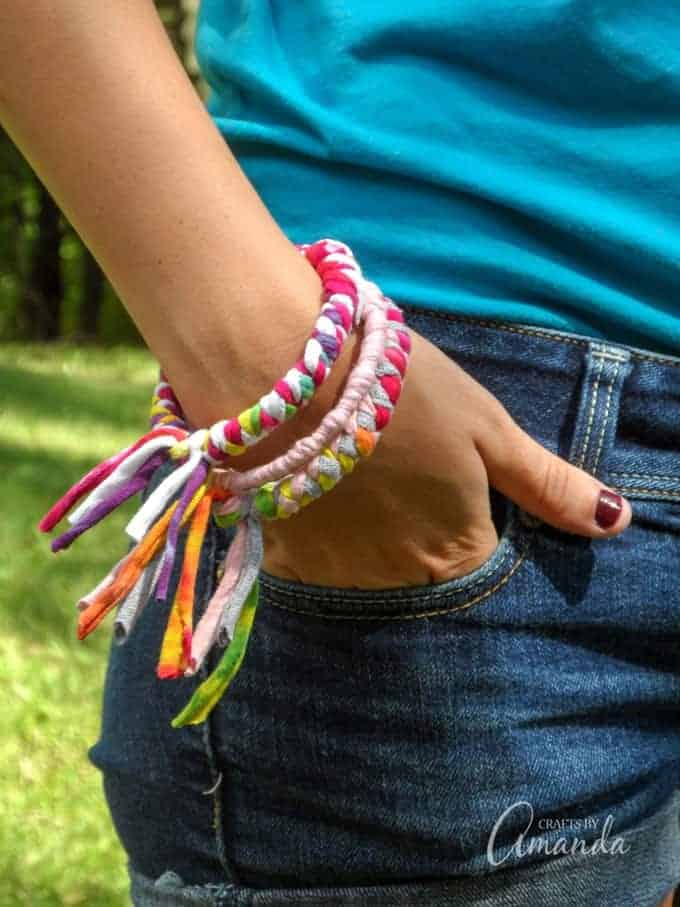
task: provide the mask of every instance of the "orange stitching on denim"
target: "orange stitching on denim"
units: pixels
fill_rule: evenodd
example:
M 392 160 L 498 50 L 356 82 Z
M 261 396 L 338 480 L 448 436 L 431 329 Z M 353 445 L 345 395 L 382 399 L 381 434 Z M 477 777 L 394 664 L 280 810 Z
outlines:
M 623 360 L 619 359 L 616 364 L 614 373 L 610 379 L 604 413 L 601 422 L 601 429 L 599 443 L 595 455 L 592 467 L 593 474 L 596 474 L 603 446 L 604 439 L 609 419 L 610 408 L 615 382 L 617 381 L 621 363 Z
M 509 548 L 504 552 L 502 557 L 498 563 L 492 563 L 497 550 L 487 561 L 474 570 L 484 570 L 480 575 L 463 587 L 460 591 L 466 592 L 484 583 L 493 573 L 498 573 L 505 564 L 510 554 Z M 363 605 L 370 596 L 359 597 L 352 594 L 354 590 L 350 587 L 343 588 L 330 586 L 324 593 L 328 598 L 337 599 L 344 603 Z M 275 590 L 274 592 L 289 598 L 304 597 L 305 593 L 293 588 L 278 588 L 265 579 L 261 579 L 262 586 Z M 430 598 L 442 598 L 454 594 L 456 590 L 440 589 L 438 587 L 454 582 L 455 577 L 448 581 L 432 584 L 431 591 L 424 593 Z M 369 593 L 373 591 L 383 593 L 388 593 L 398 594 L 402 590 L 416 587 L 397 586 L 392 589 L 361 590 Z M 510 532 L 505 538 L 510 541 Z M 309 585 L 304 583 L 299 584 L 303 587 Z M 475 571 L 467 575 L 471 576 Z
M 671 497 L 680 499 L 680 491 L 675 491 L 658 488 L 654 489 L 631 487 L 620 486 L 616 485 L 616 490 L 623 494 L 633 497 L 637 495 L 643 495 L 659 497 Z
M 609 349 L 603 349 L 596 347 L 594 351 L 593 355 L 606 359 L 620 363 L 627 361 L 628 356 L 622 356 L 616 353 L 612 353 Z
M 549 328 L 543 329 L 539 327 L 531 329 L 510 324 L 506 322 L 489 319 L 481 319 L 461 314 L 448 313 L 433 309 L 403 303 L 403 307 L 428 316 L 434 316 L 441 319 L 455 322 L 460 321 L 485 327 L 492 327 L 510 332 L 528 335 L 578 346 L 587 346 L 592 338 L 584 336 L 583 340 L 573 337 L 562 337 L 551 333 Z M 680 368 L 680 358 L 670 358 L 661 354 L 647 354 L 625 344 L 621 343 L 630 353 L 631 358 L 665 364 Z M 601 342 L 608 342 L 603 337 Z M 614 345 L 617 341 L 611 341 Z
M 268 600 L 267 604 L 289 611 L 307 616 L 319 617 L 332 620 L 395 620 L 414 619 L 448 614 L 466 609 L 488 597 L 504 585 L 514 574 L 528 555 L 528 543 L 525 543 L 524 549 L 510 569 L 498 583 L 476 597 L 464 603 L 453 607 L 414 613 L 406 613 L 389 615 L 379 614 L 363 614 L 355 615 L 320 613 L 296 608 L 274 601 Z
M 588 418 L 585 435 L 581 445 L 581 450 L 580 454 L 576 459 L 576 466 L 583 468 L 586 459 L 589 441 L 599 394 L 599 387 L 604 365 L 604 358 L 599 356 L 599 367 L 594 384 L 590 390 L 591 398 Z
M 668 474 L 646 473 L 644 474 L 636 473 L 609 471 L 608 475 L 625 477 L 640 478 L 647 480 L 662 479 L 671 479 L 680 482 L 680 474 L 672 475 Z

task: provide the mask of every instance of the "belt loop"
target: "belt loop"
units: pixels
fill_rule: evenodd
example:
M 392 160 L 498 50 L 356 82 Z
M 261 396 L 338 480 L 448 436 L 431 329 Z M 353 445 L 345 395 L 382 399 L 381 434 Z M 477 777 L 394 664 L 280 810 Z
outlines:
M 608 451 L 614 443 L 623 384 L 632 367 L 630 350 L 610 343 L 590 341 L 585 354 L 585 364 L 579 406 L 569 456 L 570 462 L 595 476 L 599 476 Z

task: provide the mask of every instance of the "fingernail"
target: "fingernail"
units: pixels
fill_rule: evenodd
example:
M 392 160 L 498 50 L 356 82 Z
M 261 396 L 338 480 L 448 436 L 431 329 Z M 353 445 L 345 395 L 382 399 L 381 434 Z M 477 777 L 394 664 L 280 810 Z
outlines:
M 605 489 L 601 489 L 595 514 L 595 521 L 602 529 L 609 529 L 617 522 L 621 515 L 624 505 L 623 498 L 617 493 Z

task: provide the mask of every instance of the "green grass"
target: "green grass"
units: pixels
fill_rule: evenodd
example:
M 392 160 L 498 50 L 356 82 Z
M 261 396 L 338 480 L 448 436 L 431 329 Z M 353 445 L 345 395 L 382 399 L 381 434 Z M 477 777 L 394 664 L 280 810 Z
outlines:
M 129 904 L 124 855 L 113 830 L 102 791 L 100 773 L 87 761 L 86 750 L 98 737 L 102 688 L 110 636 L 109 620 L 82 643 L 76 639 L 76 600 L 90 590 L 127 549 L 122 527 L 135 508 L 134 501 L 81 538 L 66 553 L 51 554 L 48 537 L 37 530 L 38 520 L 57 498 L 92 465 L 134 440 L 147 425 L 150 394 L 156 375 L 156 364 L 145 350 L 133 348 L 109 349 L 0 344 L 0 617 L 0 682 L 3 694 L 4 733 L 0 739 L 0 907 L 75 905 L 117 907 Z

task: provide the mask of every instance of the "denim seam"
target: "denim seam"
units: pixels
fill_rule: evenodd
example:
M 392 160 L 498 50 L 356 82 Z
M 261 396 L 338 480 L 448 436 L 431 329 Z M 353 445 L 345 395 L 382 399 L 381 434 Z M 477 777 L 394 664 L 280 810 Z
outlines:
M 467 592 L 486 582 L 490 576 L 500 571 L 510 556 L 510 552 L 508 548 L 499 561 L 482 567 L 482 573 L 468 584 L 458 591 Z M 363 597 L 353 596 L 351 591 L 338 587 L 324 587 L 324 596 L 328 599 L 332 599 L 342 603 L 365 604 L 367 599 Z M 443 598 L 456 592 L 450 588 L 449 581 L 444 581 L 447 588 L 439 590 L 434 587 L 423 593 L 422 598 L 423 602 L 430 601 L 434 598 Z M 270 583 L 266 580 L 261 580 L 263 586 L 288 597 L 311 597 L 303 591 L 289 588 L 280 588 Z M 409 587 L 398 586 L 393 589 L 383 589 L 378 591 L 396 597 L 402 597 L 401 592 L 407 591 Z
M 218 773 L 211 738 L 213 727 L 210 717 L 201 725 L 201 733 L 210 774 L 213 782 L 212 787 L 203 793 L 212 797 L 212 810 L 213 818 L 212 822 L 218 858 L 228 880 L 227 884 L 233 884 L 237 882 L 236 874 L 227 857 L 223 829 L 223 819 L 221 795 L 223 784 L 223 772 Z M 210 543 L 208 563 L 213 566 L 217 547 L 217 538 L 214 532 L 210 535 Z M 207 587 L 207 600 L 209 601 L 213 594 L 216 586 L 216 571 L 211 569 Z M 207 678 L 210 660 L 206 659 L 201 666 L 199 673 L 203 680 Z
M 283 604 L 278 601 L 268 600 L 267 604 L 292 612 L 309 616 L 314 616 L 332 620 L 396 620 L 417 619 L 448 614 L 467 609 L 490 596 L 508 582 L 526 558 L 528 551 L 528 543 L 514 562 L 508 572 L 493 586 L 476 597 L 464 603 L 452 607 L 412 613 L 383 614 L 375 611 L 368 614 L 348 614 L 321 612 L 313 610 L 307 610 Z M 343 598 L 345 602 L 356 604 L 364 604 L 363 600 Z M 296 593 L 291 591 L 277 590 L 284 593 L 296 598 Z
M 589 405 L 589 410 L 585 433 L 580 446 L 580 453 L 576 458 L 575 465 L 583 470 L 587 455 L 589 442 L 597 404 L 598 400 L 600 382 L 604 366 L 604 358 L 599 356 L 599 368 L 594 382 L 589 389 L 590 400 Z
M 655 473 L 647 473 L 643 474 L 631 472 L 625 472 L 611 471 L 608 474 L 613 476 L 617 476 L 629 478 L 639 478 L 647 480 L 654 479 L 668 479 L 680 482 L 680 475 L 675 475 Z
M 278 577 L 261 570 L 259 577 L 262 588 L 269 589 L 273 595 L 279 593 L 285 596 L 313 600 L 322 597 L 325 601 L 363 605 L 371 601 L 377 608 L 384 600 L 394 604 L 395 599 L 401 599 L 411 608 L 427 604 L 434 599 L 465 595 L 475 588 L 501 572 L 512 552 L 525 547 L 526 535 L 523 527 L 530 529 L 536 528 L 536 519 L 521 508 L 512 500 L 508 498 L 505 522 L 499 536 L 497 546 L 490 556 L 479 566 L 462 576 L 425 585 L 402 585 L 372 589 L 351 587 L 323 586 Z
M 668 498 L 666 497 L 680 498 L 680 491 L 668 490 L 660 488 L 639 488 L 635 486 L 621 486 L 617 485 L 616 487 L 619 492 L 625 495 L 631 496 L 640 495 L 655 496 L 659 498 Z
M 605 436 L 609 421 L 610 415 L 611 404 L 614 388 L 616 385 L 621 364 L 623 360 L 617 357 L 617 361 L 614 372 L 609 383 L 606 402 L 603 416 L 599 441 L 594 457 L 592 469 L 593 474 L 597 474 Z
M 498 320 L 487 320 L 475 318 L 461 314 L 452 314 L 429 308 L 416 307 L 403 304 L 404 309 L 429 316 L 433 316 L 442 320 L 455 322 L 459 321 L 483 327 L 490 327 L 513 333 L 517 333 L 570 344 L 576 346 L 586 346 L 595 338 L 586 337 L 582 340 L 576 337 L 562 336 L 553 332 L 548 328 L 542 329 L 538 327 L 529 329 L 525 327 Z M 630 351 L 631 358 L 665 364 L 680 368 L 680 359 L 653 353 L 648 354 L 637 348 L 621 343 L 620 346 L 625 347 Z
M 271 593 L 270 603 L 276 604 L 277 595 L 306 603 L 303 607 L 280 606 L 305 614 L 352 619 L 352 614 L 342 614 L 342 605 L 370 608 L 369 620 L 373 614 L 378 619 L 402 619 L 462 609 L 497 590 L 516 569 L 529 551 L 536 522 L 527 522 L 528 514 L 509 501 L 509 513 L 501 534 L 498 548 L 487 562 L 468 575 L 428 586 L 398 586 L 390 589 L 360 590 L 362 594 L 354 594 L 354 589 L 293 583 L 260 574 L 261 587 Z M 432 612 L 431 606 L 441 600 L 456 599 L 459 604 Z M 495 584 L 470 601 L 470 596 L 474 590 L 489 582 Z M 339 609 L 334 612 L 324 607 L 329 601 Z M 505 548 L 501 557 L 496 560 L 501 544 Z M 389 611 L 382 607 L 386 601 Z M 520 553 L 518 562 L 512 561 Z M 399 610 L 399 605 L 408 610 Z M 505 567 L 510 559 L 510 567 Z

